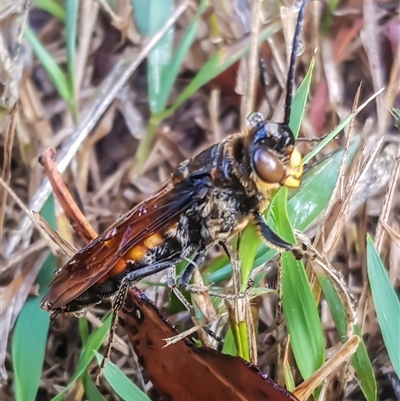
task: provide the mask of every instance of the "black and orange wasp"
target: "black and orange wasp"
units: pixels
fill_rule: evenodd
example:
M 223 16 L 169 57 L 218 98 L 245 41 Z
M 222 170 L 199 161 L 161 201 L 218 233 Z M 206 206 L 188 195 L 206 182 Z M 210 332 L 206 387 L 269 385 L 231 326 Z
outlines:
M 262 239 L 267 245 L 280 251 L 290 251 L 301 256 L 298 249 L 280 238 L 267 226 L 262 216 L 269 203 L 272 191 L 283 186 L 294 188 L 300 187 L 303 169 L 301 155 L 295 146 L 295 138 L 289 126 L 296 56 L 306 0 L 304 0 L 299 11 L 292 47 L 287 80 L 284 121 L 280 123 L 254 118 L 249 129 L 231 135 L 184 162 L 173 172 L 169 181 L 147 199 L 120 217 L 116 222 L 74 255 L 65 266 L 57 271 L 48 291 L 41 303 L 42 308 L 52 313 L 52 317 L 65 312 L 81 312 L 91 305 L 118 294 L 125 294 L 129 285 L 157 272 L 173 268 L 180 261 L 194 256 L 180 277 L 180 285 L 187 287 L 196 266 L 200 265 L 210 248 L 216 244 L 226 242 L 246 227 L 251 222 L 256 226 Z

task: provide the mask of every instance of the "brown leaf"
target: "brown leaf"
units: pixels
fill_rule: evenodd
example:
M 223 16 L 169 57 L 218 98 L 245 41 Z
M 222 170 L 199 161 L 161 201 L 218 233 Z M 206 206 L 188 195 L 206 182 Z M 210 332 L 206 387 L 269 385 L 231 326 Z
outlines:
M 202 347 L 197 347 L 193 341 L 185 339 L 165 347 L 165 339 L 176 336 L 177 332 L 149 299 L 137 289 L 131 289 L 128 293 L 124 307 L 119 314 L 120 322 L 126 331 L 140 363 L 156 389 L 161 393 L 167 395 L 172 401 L 198 401 L 202 400 L 215 401 L 225 400 L 234 401 L 293 401 L 297 400 L 295 396 L 279 386 L 256 367 L 237 357 L 219 353 L 210 348 Z

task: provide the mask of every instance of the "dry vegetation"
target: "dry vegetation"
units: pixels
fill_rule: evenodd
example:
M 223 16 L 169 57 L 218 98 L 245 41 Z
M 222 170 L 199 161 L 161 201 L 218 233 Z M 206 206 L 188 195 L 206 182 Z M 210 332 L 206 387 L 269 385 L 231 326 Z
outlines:
M 145 40 L 147 33 L 155 33 L 163 24 L 151 20 L 160 10 L 156 7 L 137 24 L 132 17 L 131 6 L 140 2 L 125 0 L 106 1 L 82 0 L 74 15 L 73 1 L 44 1 L 1 0 L 0 138 L 1 165 L 0 214 L 1 245 L 0 314 L 2 379 L 1 400 L 16 399 L 13 388 L 16 368 L 23 366 L 18 349 L 25 349 L 25 365 L 30 363 L 32 375 L 21 374 L 17 385 L 31 389 L 41 379 L 37 400 L 50 400 L 66 386 L 75 370 L 85 332 L 97 326 L 109 307 L 109 303 L 90 309 L 89 320 L 61 317 L 51 326 L 47 337 L 48 317 L 35 302 L 26 311 L 26 300 L 34 300 L 45 292 L 45 285 L 54 270 L 67 262 L 64 255 L 48 259 L 49 243 L 25 214 L 31 210 L 40 211 L 65 240 L 79 249 L 83 244 L 74 234 L 62 209 L 45 202 L 51 191 L 37 158 L 46 146 L 57 147 L 59 168 L 72 195 L 95 230 L 100 233 L 126 211 L 164 183 L 178 163 L 240 128 L 249 103 L 246 87 L 250 73 L 243 59 L 218 74 L 216 65 L 210 65 L 207 79 L 196 87 L 196 74 L 217 51 L 227 60 L 231 60 L 251 24 L 251 10 L 239 15 L 229 1 L 212 1 L 200 18 L 193 43 L 179 66 L 179 74 L 170 91 L 160 84 L 167 94 L 170 107 L 190 83 L 196 89 L 182 100 L 176 109 L 166 114 L 160 95 L 148 88 L 147 75 L 157 78 L 157 57 L 151 66 L 145 62 L 153 44 Z M 320 139 L 351 113 L 358 86 L 362 83 L 359 105 L 385 86 L 385 91 L 362 110 L 342 134 L 313 159 L 313 164 L 336 149 L 345 147 L 348 136 L 357 137 L 364 148 L 354 156 L 350 171 L 340 170 L 340 179 L 327 213 L 321 213 L 303 233 L 314 240 L 314 244 L 342 274 L 357 303 L 357 317 L 377 383 L 377 400 L 400 400 L 400 384 L 388 357 L 376 316 L 367 278 L 366 235 L 371 234 L 394 288 L 398 290 L 400 281 L 400 213 L 398 178 L 399 162 L 399 136 L 389 111 L 393 107 L 400 108 L 399 2 L 365 0 L 309 1 L 302 37 L 304 49 L 297 62 L 296 84 L 302 82 L 314 54 L 316 61 L 306 110 L 301 126 L 300 137 Z M 280 120 L 287 64 L 286 51 L 293 27 L 283 3 L 264 1 L 261 6 L 265 21 L 275 18 L 276 33 L 263 42 L 262 51 L 266 71 L 267 101 L 259 84 L 255 87 L 255 107 L 266 117 Z M 274 371 L 276 362 L 275 295 L 265 294 L 258 298 L 259 317 L 257 339 L 258 365 L 282 384 L 282 377 Z M 142 283 L 140 287 L 180 329 L 191 327 L 190 318 L 165 288 Z M 173 6 L 181 15 L 167 13 L 158 17 L 173 24 L 174 45 L 170 50 L 173 58 L 176 54 L 176 47 L 194 21 L 198 3 L 179 0 Z M 123 331 L 118 330 L 119 337 L 111 360 L 142 388 L 147 379 L 142 378 Z M 364 397 L 350 367 L 338 386 L 333 374 L 327 400 L 336 400 L 343 384 L 345 400 L 360 400 Z M 319 308 L 328 356 L 338 351 L 338 335 L 326 302 L 322 295 Z M 277 286 L 277 262 L 268 263 L 268 272 L 259 285 Z M 68 400 L 87 399 L 81 379 L 71 387 Z M 105 382 L 100 390 L 107 401 L 119 399 Z M 150 384 L 145 384 L 151 400 L 162 400 Z M 302 154 L 307 154 L 314 144 L 301 143 Z M 94 378 L 98 368 L 95 360 L 88 370 Z M 164 280 L 164 272 L 149 279 L 154 283 Z M 18 400 L 33 400 L 32 394 L 16 396 Z M 298 214 L 307 213 L 307 204 L 296 210 Z M 248 2 L 239 1 L 246 9 Z

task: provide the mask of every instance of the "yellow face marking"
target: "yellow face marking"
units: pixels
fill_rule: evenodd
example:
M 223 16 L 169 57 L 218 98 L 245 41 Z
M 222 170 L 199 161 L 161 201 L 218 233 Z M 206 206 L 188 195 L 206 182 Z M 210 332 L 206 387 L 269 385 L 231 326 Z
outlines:
M 299 187 L 301 183 L 300 179 L 303 173 L 302 157 L 299 151 L 295 148 L 294 148 L 291 155 L 289 162 L 289 166 L 287 168 L 287 175 L 284 181 L 284 186 L 291 188 L 295 188 Z
M 302 157 L 299 151 L 295 148 L 294 148 L 290 158 L 288 171 L 288 175 L 292 176 L 296 178 L 300 178 L 302 176 L 303 170 Z
M 297 188 L 300 186 L 301 182 L 300 180 L 292 176 L 288 176 L 285 180 L 284 185 L 285 187 L 292 188 Z
M 144 241 L 144 245 L 149 249 L 151 249 L 159 245 L 160 245 L 163 240 L 162 234 L 156 233 L 149 237 Z

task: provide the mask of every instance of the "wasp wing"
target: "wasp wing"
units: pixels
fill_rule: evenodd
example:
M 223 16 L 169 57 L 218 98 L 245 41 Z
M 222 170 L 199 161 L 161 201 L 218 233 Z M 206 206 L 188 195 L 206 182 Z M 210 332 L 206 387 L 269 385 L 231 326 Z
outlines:
M 60 271 L 49 285 L 50 289 L 41 303 L 52 310 L 59 308 L 73 300 L 108 274 L 117 263 L 124 263 L 123 258 L 128 251 L 154 233 L 164 231 L 176 223 L 178 216 L 188 210 L 199 198 L 193 183 L 184 181 L 175 185 L 168 183 L 150 197 L 123 215 L 109 228 L 74 255 L 71 259 Z

